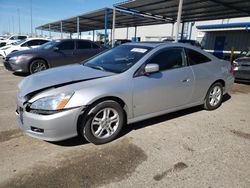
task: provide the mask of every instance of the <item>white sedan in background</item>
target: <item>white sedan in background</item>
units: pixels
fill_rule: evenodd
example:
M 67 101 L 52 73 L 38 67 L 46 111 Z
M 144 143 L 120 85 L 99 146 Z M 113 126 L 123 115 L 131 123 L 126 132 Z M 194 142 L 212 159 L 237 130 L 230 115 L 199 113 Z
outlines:
M 12 45 L 8 45 L 1 48 L 0 49 L 0 55 L 4 57 L 4 58 L 9 54 L 16 51 L 26 50 L 29 49 L 36 48 L 43 44 L 47 42 L 49 42 L 49 40 L 48 39 L 36 38 L 29 38 L 31 39 L 23 40 L 16 42 Z

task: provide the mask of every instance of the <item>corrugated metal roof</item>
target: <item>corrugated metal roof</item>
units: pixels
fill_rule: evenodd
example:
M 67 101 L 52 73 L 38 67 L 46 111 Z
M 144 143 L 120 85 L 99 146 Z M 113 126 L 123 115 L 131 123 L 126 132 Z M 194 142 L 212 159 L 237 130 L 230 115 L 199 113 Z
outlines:
M 69 18 L 46 24 L 38 27 L 36 29 L 49 30 L 49 26 L 51 31 L 60 32 L 61 30 L 61 22 L 62 20 L 63 26 L 63 32 L 66 32 L 73 33 L 77 32 L 77 17 L 79 17 L 79 26 L 80 26 L 79 30 L 80 32 L 96 30 L 104 29 L 105 17 L 105 12 L 107 9 L 108 13 L 108 19 L 107 28 L 110 29 L 112 28 L 113 9 L 109 8 L 105 8 L 97 10 L 87 13 L 86 13 Z M 159 24 L 168 23 L 171 21 L 161 18 L 157 19 L 149 16 L 141 15 L 134 13 L 130 13 L 122 11 L 116 11 L 116 27 L 119 28 L 139 26 L 148 25 L 152 25 Z
M 233 18 L 240 17 L 245 17 L 250 16 L 250 0 L 183 0 L 183 4 L 182 15 L 181 19 L 183 22 L 196 21 L 212 20 L 219 19 Z M 140 13 L 157 16 L 174 20 L 174 22 L 177 18 L 178 6 L 178 0 L 131 0 L 116 4 L 115 3 L 115 7 L 130 11 L 134 11 Z

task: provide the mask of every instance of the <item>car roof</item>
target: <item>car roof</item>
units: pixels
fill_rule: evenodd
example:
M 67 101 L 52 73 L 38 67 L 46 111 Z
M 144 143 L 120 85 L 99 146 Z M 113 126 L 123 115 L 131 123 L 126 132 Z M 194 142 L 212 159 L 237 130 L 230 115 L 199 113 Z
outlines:
M 193 46 L 192 45 L 179 42 L 136 42 L 132 43 L 127 43 L 123 45 L 133 45 L 140 46 L 144 47 L 142 46 L 148 47 L 155 48 L 159 46 L 174 47 L 184 47 L 193 48 Z
M 53 41 L 61 41 L 59 42 L 66 41 L 85 41 L 92 42 L 92 41 L 84 39 L 53 39 Z
M 26 41 L 35 40 L 45 40 L 49 41 L 51 39 L 39 38 L 30 38 L 26 39 Z
M 201 53 L 205 55 L 211 59 L 217 59 L 216 57 L 209 53 L 195 46 L 188 43 L 172 42 L 136 42 L 132 43 L 126 43 L 121 45 L 133 45 L 138 47 L 139 46 L 143 48 L 144 47 L 149 47 L 153 48 L 162 47 L 181 47 L 191 49 Z
M 131 45 L 145 47 L 149 47 L 154 48 L 164 43 L 162 42 L 133 42 L 129 43 L 122 44 L 124 45 Z

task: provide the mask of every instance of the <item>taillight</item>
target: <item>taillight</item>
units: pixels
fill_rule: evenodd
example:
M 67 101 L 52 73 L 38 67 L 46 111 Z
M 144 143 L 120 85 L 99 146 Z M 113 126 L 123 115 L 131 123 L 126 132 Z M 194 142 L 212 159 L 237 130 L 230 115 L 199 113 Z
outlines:
M 231 63 L 229 72 L 232 74 L 234 73 L 234 67 Z

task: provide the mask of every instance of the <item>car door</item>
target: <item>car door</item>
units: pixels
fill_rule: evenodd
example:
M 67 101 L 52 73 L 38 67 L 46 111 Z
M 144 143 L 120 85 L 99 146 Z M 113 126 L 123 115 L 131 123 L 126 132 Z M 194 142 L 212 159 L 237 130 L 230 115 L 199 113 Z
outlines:
M 76 48 L 75 54 L 78 62 L 80 62 L 89 58 L 95 55 L 96 53 L 97 55 L 97 51 L 96 49 L 92 47 L 92 43 L 89 41 L 79 40 L 75 42 L 77 43 Z
M 191 98 L 194 86 L 194 77 L 193 73 L 191 69 L 187 64 L 184 49 L 182 48 L 165 48 L 156 54 L 152 56 L 145 64 L 158 64 L 161 71 L 147 75 L 135 76 L 133 83 L 133 96 L 134 116 L 137 117 L 139 116 L 162 111 L 176 107 L 182 106 L 189 103 Z
M 211 59 L 205 55 L 193 49 L 187 48 L 185 48 L 187 58 L 188 62 L 194 73 L 195 77 L 195 83 L 194 88 L 195 86 L 194 92 L 192 98 L 192 102 L 196 102 L 204 100 L 204 98 L 208 90 L 215 78 L 213 77 L 217 74 L 214 68 L 215 66 L 211 61 Z M 221 70 L 216 70 L 219 71 Z
M 77 63 L 78 61 L 75 54 L 75 41 L 73 40 L 65 40 L 67 41 L 62 41 L 54 47 L 57 47 L 57 49 L 52 49 L 52 51 L 50 55 L 49 56 L 50 65 L 53 66 L 59 66 L 64 65 Z

